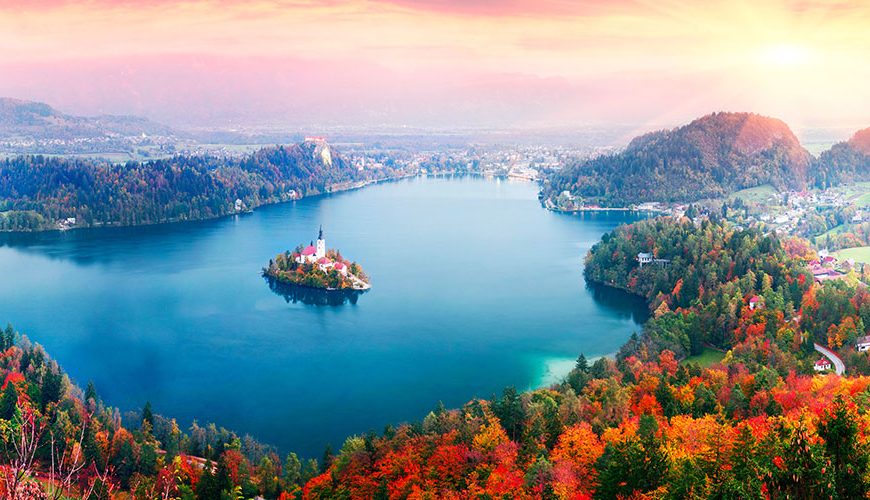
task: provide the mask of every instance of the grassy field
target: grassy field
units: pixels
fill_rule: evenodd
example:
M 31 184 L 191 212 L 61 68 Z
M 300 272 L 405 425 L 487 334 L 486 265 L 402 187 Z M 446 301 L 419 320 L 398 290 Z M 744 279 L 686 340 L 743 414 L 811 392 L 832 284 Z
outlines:
M 745 189 L 735 192 L 728 196 L 729 203 L 734 201 L 737 198 L 741 198 L 744 202 L 751 203 L 766 203 L 776 192 L 773 186 L 766 184 L 758 187 Z
M 870 193 L 864 193 L 864 194 L 855 199 L 854 202 L 858 207 L 865 207 L 870 206 Z
M 688 357 L 681 363 L 688 363 L 692 362 L 698 364 L 702 367 L 708 367 L 721 361 L 725 357 L 725 353 L 723 352 L 708 348 L 704 348 L 703 353 L 693 356 Z
M 844 249 L 840 250 L 835 253 L 838 259 L 842 260 L 849 259 L 853 259 L 857 262 L 864 263 L 870 263 L 870 246 L 864 246 L 862 247 L 857 247 Z
M 826 232 L 819 235 L 813 238 L 813 239 L 816 244 L 823 245 L 825 241 L 826 236 L 829 235 L 833 236 L 850 231 L 853 227 L 852 224 L 842 224 L 835 227 Z
M 860 207 L 866 206 L 870 206 L 870 182 L 857 182 L 857 183 L 840 186 L 832 189 L 833 191 L 842 193 L 848 201 Z

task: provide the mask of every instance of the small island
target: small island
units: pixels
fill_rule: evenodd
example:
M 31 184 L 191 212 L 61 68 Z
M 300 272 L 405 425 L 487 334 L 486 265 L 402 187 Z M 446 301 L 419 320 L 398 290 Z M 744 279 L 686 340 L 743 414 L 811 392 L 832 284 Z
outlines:
M 292 252 L 286 251 L 271 259 L 268 266 L 263 269 L 263 275 L 271 280 L 288 284 L 331 291 L 347 291 L 352 290 L 361 291 L 370 289 L 369 279 L 359 264 L 347 260 L 335 249 L 327 249 L 321 226 L 317 241 L 312 243 L 305 247 L 300 245 Z

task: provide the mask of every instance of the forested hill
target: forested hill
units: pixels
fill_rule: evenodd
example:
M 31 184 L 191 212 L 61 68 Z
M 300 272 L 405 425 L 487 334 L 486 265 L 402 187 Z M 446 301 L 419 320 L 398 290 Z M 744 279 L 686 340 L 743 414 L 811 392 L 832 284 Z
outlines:
M 238 160 L 208 156 L 178 156 L 154 161 L 114 164 L 103 160 L 62 158 L 39 156 L 20 156 L 0 161 L 0 230 L 25 231 L 57 228 L 59 221 L 75 218 L 71 226 L 132 225 L 212 218 L 267 204 L 325 192 L 336 185 L 392 175 L 389 171 L 359 171 L 322 141 L 312 141 L 294 145 L 265 148 Z
M 777 119 L 746 113 L 716 113 L 701 118 L 679 128 L 651 133 L 635 138 L 622 153 L 599 157 L 567 166 L 552 176 L 544 186 L 543 196 L 563 209 L 578 205 L 598 204 L 606 206 L 624 206 L 645 201 L 686 202 L 725 195 L 736 190 L 768 183 L 781 189 L 804 186 L 812 158 L 785 123 Z M 567 190 L 572 196 L 559 198 Z
M 831 149 L 822 153 L 813 169 L 812 181 L 817 187 L 824 188 L 843 183 L 858 181 L 870 181 L 870 128 L 858 131 L 849 141 L 834 145 Z

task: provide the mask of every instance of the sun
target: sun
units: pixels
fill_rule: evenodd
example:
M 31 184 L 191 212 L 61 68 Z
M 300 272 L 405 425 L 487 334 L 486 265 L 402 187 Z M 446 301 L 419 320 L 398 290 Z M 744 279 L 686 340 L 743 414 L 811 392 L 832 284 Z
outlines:
M 763 65 L 770 66 L 794 67 L 807 64 L 810 60 L 811 56 L 811 52 L 809 48 L 803 45 L 788 43 L 778 43 L 765 46 L 759 51 L 758 59 Z

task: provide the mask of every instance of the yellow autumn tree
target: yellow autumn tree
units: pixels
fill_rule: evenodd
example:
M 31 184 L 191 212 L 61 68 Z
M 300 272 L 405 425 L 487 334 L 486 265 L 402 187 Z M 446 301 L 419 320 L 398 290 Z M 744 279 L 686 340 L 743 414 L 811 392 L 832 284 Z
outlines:
M 655 309 L 654 313 L 654 317 L 658 318 L 666 314 L 671 312 L 671 311 L 667 303 L 668 302 L 662 301 L 660 305 Z

